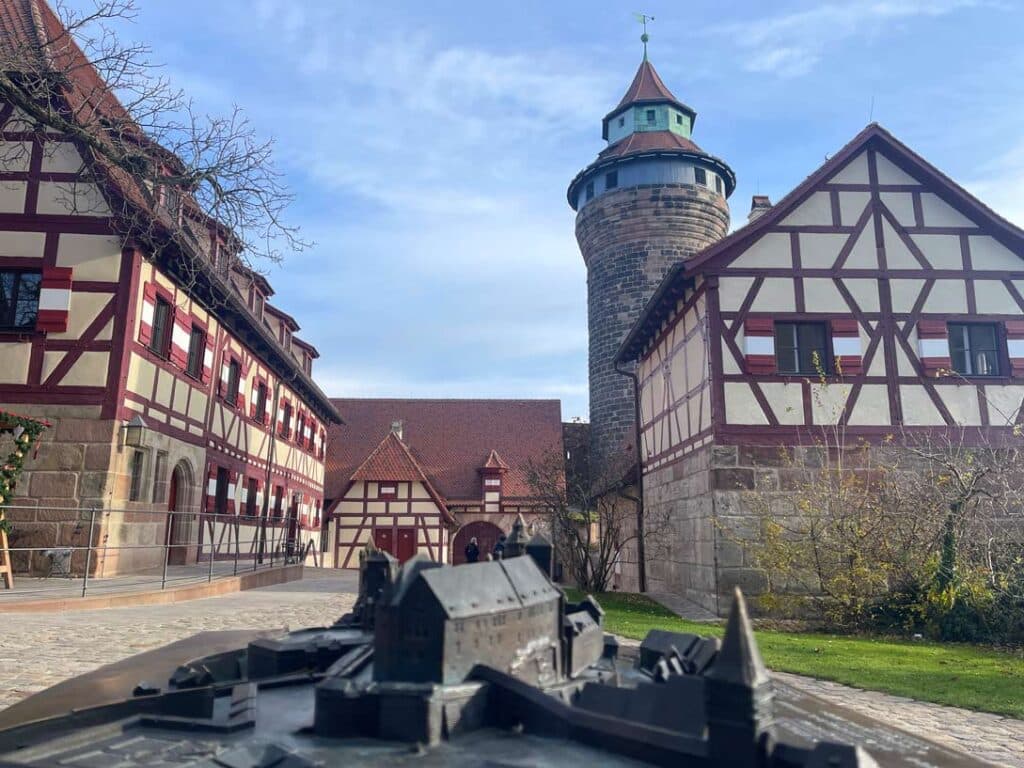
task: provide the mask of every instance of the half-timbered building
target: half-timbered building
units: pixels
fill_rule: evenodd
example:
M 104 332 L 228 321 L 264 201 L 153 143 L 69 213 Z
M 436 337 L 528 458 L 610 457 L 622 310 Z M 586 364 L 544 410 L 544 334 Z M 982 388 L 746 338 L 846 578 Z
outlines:
M 845 441 L 905 440 L 919 434 L 955 435 L 961 440 L 997 441 L 1021 422 L 1024 377 L 1024 232 L 992 211 L 878 125 L 872 123 L 775 206 L 755 197 L 751 222 L 672 268 L 617 353 L 618 364 L 636 363 L 646 515 L 666 514 L 672 521 L 672 557 L 646 562 L 649 589 L 679 593 L 716 611 L 736 583 L 751 594 L 763 587 L 763 579 L 740 546 L 723 538 L 715 520 L 741 526 L 749 512 L 750 491 L 766 480 L 774 493 L 786 493 L 786 473 L 779 468 L 780 447 L 788 447 L 798 467 L 817 429 L 837 424 Z
M 475 536 L 483 556 L 491 551 L 500 534 L 509 532 L 518 514 L 535 530 L 548 525 L 547 503 L 527 479 L 530 466 L 562 465 L 563 449 L 560 403 L 556 400 L 333 399 L 345 422 L 328 430 L 325 493 L 328 500 L 324 563 L 342 568 L 358 568 L 358 552 L 370 541 L 403 561 L 419 553 L 437 562 L 463 562 L 465 547 Z
M 81 510 L 124 510 L 119 516 L 99 515 L 111 525 L 92 534 L 108 548 L 94 565 L 101 572 L 149 567 L 163 560 L 163 551 L 143 545 L 175 544 L 171 562 L 186 562 L 233 537 L 258 538 L 221 518 L 194 517 L 196 512 L 236 515 L 252 524 L 267 515 L 297 540 L 303 527 L 316 532 L 322 503 L 324 442 L 327 426 L 338 421 L 337 411 L 311 378 L 315 348 L 294 338 L 298 323 L 266 302 L 273 292 L 265 279 L 240 264 L 229 231 L 203 215 L 188 196 L 146 189 L 124 174 L 103 167 L 78 138 L 37 123 L 10 103 L 0 104 L 0 344 L 0 405 L 49 419 L 54 424 L 17 491 L 18 503 L 38 509 L 12 509 L 16 546 L 85 545 Z M 43 0 L 1 0 L 0 44 L 11 57 L 59 34 L 60 22 Z M 71 40 L 62 51 L 73 59 L 66 98 L 97 90 L 98 75 Z M 119 216 L 151 216 L 150 244 L 124 238 Z M 108 93 L 104 109 L 122 109 Z M 179 225 L 173 237 L 165 224 L 173 219 Z M 180 513 L 169 526 L 165 513 L 169 510 Z

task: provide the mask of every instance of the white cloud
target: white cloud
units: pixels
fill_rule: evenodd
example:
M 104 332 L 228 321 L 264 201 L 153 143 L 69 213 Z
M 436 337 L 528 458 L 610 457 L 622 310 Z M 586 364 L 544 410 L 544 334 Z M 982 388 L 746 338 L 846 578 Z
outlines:
M 849 2 L 821 4 L 807 10 L 785 13 L 750 21 L 732 22 L 711 27 L 709 33 L 728 40 L 739 47 L 744 69 L 753 72 L 774 74 L 781 77 L 794 77 L 810 72 L 831 46 L 853 37 L 882 35 L 892 30 L 892 26 L 908 20 L 941 17 L 961 10 L 991 4 L 981 0 L 853 0 Z
M 1020 227 L 1024 227 L 1024 196 L 1020 193 L 1024 188 L 1024 140 L 1019 140 L 1013 147 L 982 168 L 986 172 L 986 176 L 965 183 L 964 187 L 998 213 Z

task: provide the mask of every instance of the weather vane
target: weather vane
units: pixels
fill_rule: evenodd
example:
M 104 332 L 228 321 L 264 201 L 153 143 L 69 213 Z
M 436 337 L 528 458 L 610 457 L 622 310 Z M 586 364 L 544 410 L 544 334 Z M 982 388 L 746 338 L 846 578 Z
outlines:
M 647 32 L 647 22 L 656 20 L 653 16 L 638 12 L 633 14 L 637 21 L 643 25 L 643 33 L 640 37 L 644 47 L 644 60 L 647 61 L 647 44 L 649 40 L 649 36 Z

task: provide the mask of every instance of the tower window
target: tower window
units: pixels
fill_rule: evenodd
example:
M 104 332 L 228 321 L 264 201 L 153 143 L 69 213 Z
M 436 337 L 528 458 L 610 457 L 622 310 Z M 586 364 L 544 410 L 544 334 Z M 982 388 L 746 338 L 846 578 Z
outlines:
M 676 123 L 677 125 L 681 125 L 683 124 L 683 120 L 682 115 L 678 114 L 676 114 Z
M 655 122 L 656 118 L 656 111 L 652 109 L 648 109 L 650 110 L 646 110 L 646 122 L 650 124 Z
M 594 196 L 594 184 L 592 181 L 587 183 L 585 190 L 585 196 L 587 201 L 591 200 Z
M 719 194 L 723 194 L 723 185 L 722 181 L 720 177 L 716 176 L 715 179 L 715 186 L 716 190 Z
M 695 168 L 695 179 L 696 183 L 707 187 L 707 174 L 705 169 L 701 168 Z
M 618 185 L 618 180 L 617 171 L 611 171 L 606 174 L 605 181 L 605 185 L 606 189 L 615 189 Z
M 619 127 L 623 127 L 625 122 L 625 118 L 623 117 L 619 117 L 618 123 Z

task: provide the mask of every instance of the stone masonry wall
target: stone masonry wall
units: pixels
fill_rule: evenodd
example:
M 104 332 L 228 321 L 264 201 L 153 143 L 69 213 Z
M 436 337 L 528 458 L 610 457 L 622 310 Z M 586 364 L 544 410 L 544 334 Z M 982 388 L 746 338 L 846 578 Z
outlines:
M 52 426 L 42 434 L 35 457 L 29 457 L 6 514 L 13 528 L 9 543 L 12 548 L 86 547 L 90 539 L 89 510 L 97 509 L 92 536 L 94 546 L 111 548 L 95 552 L 90 559 L 90 573 L 99 575 L 144 571 L 162 566 L 163 549 L 118 549 L 114 547 L 163 544 L 166 536 L 167 485 L 170 473 L 178 462 L 184 460 L 189 464 L 193 487 L 179 490 L 185 496 L 179 508 L 197 509 L 200 494 L 196 483 L 204 465 L 205 449 L 148 430 L 142 500 L 129 502 L 131 449 L 120 449 L 120 421 L 99 419 L 98 408 L 71 406 L 16 406 L 10 410 L 49 420 Z M 46 573 L 50 561 L 39 552 L 12 552 L 12 560 L 16 573 Z M 76 551 L 72 560 L 72 571 L 80 575 L 85 569 L 85 551 Z M 162 464 L 162 476 L 156 476 L 156 452 L 163 451 L 168 457 Z
M 716 534 L 714 522 L 714 501 L 710 481 L 714 450 L 712 446 L 704 446 L 673 463 L 647 473 L 644 478 L 644 500 L 646 531 L 647 588 L 650 592 L 675 594 L 694 602 L 711 611 L 717 611 Z
M 588 302 L 591 457 L 599 466 L 634 441 L 634 410 L 630 380 L 614 371 L 613 356 L 670 267 L 726 235 L 730 217 L 725 199 L 711 190 L 690 185 L 668 184 L 633 187 L 606 193 L 584 205 L 577 217 L 576 236 L 588 270 Z

